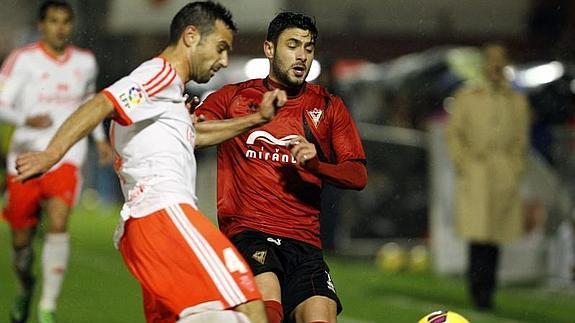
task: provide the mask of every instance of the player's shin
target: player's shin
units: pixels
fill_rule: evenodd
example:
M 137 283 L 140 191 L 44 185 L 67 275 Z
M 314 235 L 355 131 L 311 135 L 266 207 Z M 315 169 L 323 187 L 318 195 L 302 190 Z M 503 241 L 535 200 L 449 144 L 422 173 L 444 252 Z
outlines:
M 15 271 L 17 275 L 22 294 L 32 293 L 34 282 L 34 278 L 32 273 L 33 255 L 33 251 L 31 246 L 25 246 L 25 247 L 13 249 L 13 262 Z

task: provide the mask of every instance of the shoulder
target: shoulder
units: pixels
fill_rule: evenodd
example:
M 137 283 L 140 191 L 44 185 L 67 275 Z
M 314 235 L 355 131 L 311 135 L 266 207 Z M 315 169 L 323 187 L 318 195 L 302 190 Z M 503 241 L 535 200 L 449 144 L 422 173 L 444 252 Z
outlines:
M 529 100 L 526 94 L 518 90 L 514 89 L 512 89 L 511 92 L 512 97 L 515 102 L 518 102 L 518 105 L 523 108 L 528 108 L 529 104 Z
M 28 59 L 33 56 L 41 52 L 41 50 L 38 44 L 39 43 L 32 43 L 15 49 L 9 54 L 5 61 L 6 62 L 11 61 L 9 60 L 15 61 L 17 60 Z
M 18 65 L 21 67 L 25 67 L 29 65 L 25 62 L 30 62 L 40 49 L 37 43 L 33 43 L 25 46 L 20 47 L 13 50 L 2 63 L 2 67 L 1 74 L 5 75 L 9 75 L 16 65 Z
M 487 89 L 485 87 L 478 83 L 474 82 L 466 82 L 455 91 L 454 95 L 457 99 L 458 98 L 483 95 L 488 93 Z
M 95 56 L 92 50 L 85 48 L 80 47 L 73 45 L 68 45 L 71 47 L 69 47 L 74 53 L 74 54 L 87 57 L 91 57 L 91 58 L 95 57 Z
M 69 49 L 73 58 L 75 64 L 79 64 L 85 67 L 96 68 L 97 64 L 96 58 L 93 52 L 89 49 L 78 47 L 73 45 L 69 45 Z
M 327 107 L 332 106 L 338 108 L 346 108 L 342 98 L 334 94 L 329 92 L 326 88 L 320 85 L 307 83 L 306 95 L 313 98 L 323 100 Z
M 312 95 L 324 97 L 328 97 L 332 95 L 326 88 L 322 86 L 317 84 L 307 83 L 306 86 L 306 90 L 308 95 Z
M 175 70 L 171 66 L 165 59 L 159 57 L 155 57 L 142 63 L 137 67 L 130 73 L 130 77 L 135 81 L 142 84 L 150 84 L 156 81 L 162 80 L 167 78 L 167 75 L 175 74 Z
M 230 84 L 225 85 L 215 92 L 217 94 L 229 96 L 233 97 L 237 95 L 248 96 L 256 96 L 260 95 L 266 91 L 265 87 L 262 79 L 252 79 L 246 81 Z
M 249 80 L 237 83 L 227 85 L 228 90 L 230 90 L 234 89 L 235 91 L 256 90 L 263 92 L 267 91 L 263 82 L 263 79 L 251 79 Z

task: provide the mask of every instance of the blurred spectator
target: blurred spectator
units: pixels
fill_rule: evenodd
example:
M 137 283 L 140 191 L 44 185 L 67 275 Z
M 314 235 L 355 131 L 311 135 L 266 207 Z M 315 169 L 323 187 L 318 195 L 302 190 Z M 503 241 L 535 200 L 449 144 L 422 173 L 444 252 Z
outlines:
M 503 74 L 503 69 L 507 64 L 507 50 L 500 44 L 488 44 L 483 49 L 482 80 L 468 83 L 456 92 L 447 129 L 447 140 L 449 152 L 455 169 L 456 181 L 455 213 L 458 232 L 469 244 L 468 282 L 474 305 L 479 309 L 487 310 L 493 308 L 493 295 L 496 288 L 496 276 L 498 265 L 499 245 L 521 236 L 523 227 L 519 190 L 521 175 L 525 167 L 529 122 L 528 102 L 523 95 L 513 90 Z

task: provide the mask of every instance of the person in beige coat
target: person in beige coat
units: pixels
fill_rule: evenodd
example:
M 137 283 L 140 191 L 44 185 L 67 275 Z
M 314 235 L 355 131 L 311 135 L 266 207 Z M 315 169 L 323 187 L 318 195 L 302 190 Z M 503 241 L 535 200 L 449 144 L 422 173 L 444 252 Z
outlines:
M 493 308 L 493 296 L 496 286 L 496 276 L 498 264 L 499 245 L 520 237 L 523 229 L 523 219 L 521 207 L 520 190 L 521 176 L 525 168 L 528 139 L 529 117 L 528 101 L 525 96 L 512 89 L 510 84 L 504 76 L 503 69 L 508 64 L 506 48 L 498 44 L 488 44 L 483 49 L 482 81 L 470 82 L 457 91 L 452 105 L 446 134 L 449 154 L 454 166 L 456 177 L 455 213 L 457 231 L 462 238 L 469 242 L 469 256 L 468 279 L 469 287 L 474 304 L 477 308 L 486 310 Z

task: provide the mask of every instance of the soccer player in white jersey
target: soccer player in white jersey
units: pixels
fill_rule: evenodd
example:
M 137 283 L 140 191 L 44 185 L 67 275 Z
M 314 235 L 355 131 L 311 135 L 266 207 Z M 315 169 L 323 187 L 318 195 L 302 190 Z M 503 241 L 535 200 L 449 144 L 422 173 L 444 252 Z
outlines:
M 252 274 L 244 259 L 218 229 L 197 210 L 195 189 L 196 167 L 194 148 L 217 144 L 270 120 L 275 116 L 275 109 L 287 101 L 286 93 L 278 89 L 265 93 L 258 112 L 244 117 L 219 121 L 208 121 L 194 124 L 185 103 L 184 94 L 185 83 L 191 80 L 202 83 L 207 82 L 218 70 L 227 66 L 229 53 L 236 28 L 228 10 L 215 2 L 194 2 L 186 5 L 175 16 L 170 27 L 170 42 L 160 55 L 143 63 L 130 74 L 110 86 L 76 111 L 63 125 L 44 151 L 21 154 L 15 163 L 19 174 L 16 180 L 22 181 L 44 172 L 60 159 L 71 146 L 107 117 L 113 118 L 110 135 L 116 154 L 115 167 L 122 186 L 125 199 L 116 241 L 127 267 L 142 285 L 145 315 L 148 322 L 267 322 L 266 314 Z
M 0 121 L 15 125 L 7 160 L 7 191 L 3 216 L 11 226 L 14 268 L 21 290 L 10 313 L 12 323 L 26 322 L 35 279 L 32 272 L 33 252 L 32 247 L 41 208 L 47 223 L 41 260 L 43 273 L 42 292 L 39 304 L 39 322 L 52 322 L 69 257 L 69 237 L 67 231 L 67 222 L 81 186 L 80 169 L 87 151 L 87 143 L 85 139 L 75 144 L 64 157 L 42 177 L 23 183 L 12 181 L 16 174 L 15 161 L 18 154 L 27 151 L 36 151 L 44 149 L 61 124 L 86 100 L 94 94 L 97 69 L 95 58 L 91 52 L 68 44 L 72 30 L 73 14 L 72 8 L 65 2 L 48 1 L 40 7 L 38 23 L 41 39 L 37 42 L 15 50 L 4 62 L 0 72 Z M 112 152 L 101 125 L 93 133 L 101 158 L 112 160 Z

